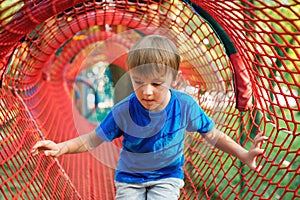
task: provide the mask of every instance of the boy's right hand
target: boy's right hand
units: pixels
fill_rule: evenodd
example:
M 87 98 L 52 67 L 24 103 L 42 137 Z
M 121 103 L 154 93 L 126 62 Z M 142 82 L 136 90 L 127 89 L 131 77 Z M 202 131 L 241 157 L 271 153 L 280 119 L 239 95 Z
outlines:
M 37 155 L 40 151 L 44 151 L 44 154 L 47 156 L 57 157 L 61 155 L 62 154 L 59 145 L 52 141 L 48 140 L 43 140 L 45 141 L 40 141 L 35 144 L 32 148 L 31 152 L 33 156 Z

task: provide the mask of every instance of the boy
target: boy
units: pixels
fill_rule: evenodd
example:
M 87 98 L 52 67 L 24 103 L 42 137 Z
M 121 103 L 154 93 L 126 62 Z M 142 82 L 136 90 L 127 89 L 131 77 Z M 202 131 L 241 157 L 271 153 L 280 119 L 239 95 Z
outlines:
M 45 155 L 56 157 L 69 153 L 77 153 L 92 150 L 104 141 L 109 142 L 123 135 L 123 145 L 115 174 L 116 196 L 117 200 L 137 199 L 158 200 L 163 199 L 174 200 L 180 197 L 180 188 L 184 186 L 182 166 L 184 162 L 183 151 L 185 131 L 198 132 L 211 144 L 224 151 L 237 157 L 252 169 L 256 169 L 256 157 L 264 152 L 259 147 L 260 143 L 267 138 L 258 134 L 251 149 L 247 151 L 223 133 L 215 129 L 213 121 L 206 115 L 192 97 L 171 88 L 179 73 L 180 56 L 176 46 L 167 37 L 152 35 L 143 38 L 134 45 L 128 53 L 127 64 L 131 81 L 135 92 L 113 107 L 111 111 L 95 130 L 85 135 L 57 144 L 51 141 L 40 141 L 34 145 L 32 151 L 33 155 L 38 154 L 39 150 L 45 150 Z

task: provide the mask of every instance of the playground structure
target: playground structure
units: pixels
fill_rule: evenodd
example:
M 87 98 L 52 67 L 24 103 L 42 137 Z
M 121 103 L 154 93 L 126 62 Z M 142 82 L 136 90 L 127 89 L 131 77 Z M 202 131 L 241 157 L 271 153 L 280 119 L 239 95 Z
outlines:
M 270 139 L 262 146 L 265 150 L 264 154 L 258 158 L 258 164 L 262 166 L 260 173 L 251 170 L 237 159 L 208 146 L 198 134 L 187 133 L 185 152 L 186 160 L 185 169 L 185 185 L 181 192 L 181 199 L 300 199 L 300 161 L 299 157 L 300 131 L 300 1 L 264 0 L 250 0 L 230 1 L 226 0 L 188 1 L 128 1 L 68 0 L 52 1 L 36 0 L 31 1 L 13 0 L 1 0 L 0 5 L 0 138 L 0 199 L 113 199 L 115 192 L 113 181 L 114 166 L 122 140 L 115 141 L 111 144 L 104 144 L 92 152 L 75 155 L 65 155 L 57 159 L 46 157 L 42 154 L 34 157 L 30 154 L 31 147 L 39 140 L 50 139 L 57 142 L 72 138 L 92 130 L 97 124 L 82 116 L 82 110 L 76 106 L 75 84 L 78 84 L 78 75 L 98 63 L 105 63 L 112 76 L 114 86 L 126 70 L 125 62 L 126 54 L 131 45 L 146 34 L 158 34 L 165 35 L 174 41 L 178 47 L 182 58 L 183 83 L 179 89 L 186 91 L 196 98 L 203 109 L 214 119 L 216 126 L 246 148 L 250 148 L 252 139 L 260 131 Z M 101 99 L 95 98 L 95 107 L 91 112 L 98 111 Z M 84 79 L 80 79 L 82 83 L 92 88 Z

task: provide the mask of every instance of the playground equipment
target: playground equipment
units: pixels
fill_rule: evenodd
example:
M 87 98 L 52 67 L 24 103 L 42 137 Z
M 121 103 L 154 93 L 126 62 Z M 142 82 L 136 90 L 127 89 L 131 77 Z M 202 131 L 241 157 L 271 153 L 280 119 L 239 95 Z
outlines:
M 126 54 L 131 45 L 141 37 L 148 34 L 158 34 L 165 35 L 176 42 L 182 57 L 183 82 L 179 89 L 186 91 L 196 98 L 203 109 L 215 120 L 216 126 L 246 148 L 250 148 L 252 140 L 259 130 L 270 139 L 263 145 L 265 152 L 258 160 L 258 164 L 262 166 L 260 173 L 251 170 L 238 160 L 207 145 L 199 135 L 187 132 L 185 152 L 186 157 L 185 172 L 185 185 L 181 192 L 181 199 L 300 199 L 299 145 L 300 141 L 300 86 L 300 1 L 278 0 L 250 0 L 230 1 L 226 0 L 164 1 L 121 1 L 75 0 L 45 1 L 1 0 L 0 5 L 0 139 L 0 199 L 113 199 L 115 192 L 113 181 L 114 166 L 121 143 L 119 139 L 112 144 L 105 144 L 92 152 L 75 155 L 65 155 L 58 159 L 49 158 L 41 154 L 35 157 L 30 154 L 31 146 L 41 139 L 49 139 L 59 142 L 86 133 L 97 125 L 81 115 L 82 111 L 75 106 L 74 85 L 81 72 L 98 63 L 106 63 L 113 77 L 112 81 L 115 85 L 126 70 L 125 64 Z M 96 97 L 95 110 L 102 103 Z M 81 82 L 86 83 L 84 79 L 80 78 Z

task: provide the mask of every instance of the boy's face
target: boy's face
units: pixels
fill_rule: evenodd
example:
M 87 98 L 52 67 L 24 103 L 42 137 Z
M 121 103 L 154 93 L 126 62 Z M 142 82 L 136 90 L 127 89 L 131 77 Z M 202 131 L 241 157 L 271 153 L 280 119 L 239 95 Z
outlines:
M 145 109 L 149 110 L 154 112 L 159 111 L 165 108 L 169 102 L 171 95 L 169 89 L 171 86 L 173 79 L 173 77 L 171 73 L 163 74 L 165 75 L 149 76 L 145 76 L 131 72 L 130 75 L 134 90 L 139 101 Z

